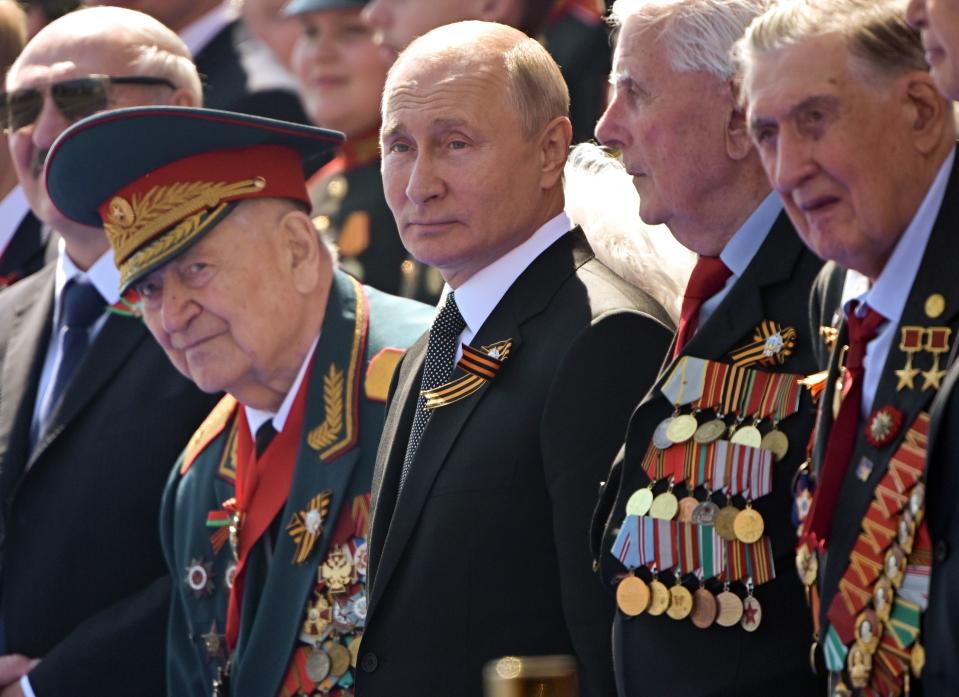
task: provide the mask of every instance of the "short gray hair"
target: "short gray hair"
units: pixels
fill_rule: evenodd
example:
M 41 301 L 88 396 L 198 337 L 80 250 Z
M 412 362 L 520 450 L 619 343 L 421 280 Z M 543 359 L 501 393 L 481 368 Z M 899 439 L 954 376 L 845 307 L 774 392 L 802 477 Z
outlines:
M 929 67 L 926 61 L 919 33 L 907 24 L 901 2 L 897 0 L 789 0 L 779 4 L 751 24 L 736 50 L 737 55 L 745 70 L 750 70 L 758 54 L 774 52 L 812 38 L 835 34 L 844 39 L 851 54 L 871 76 L 892 77 L 914 71 L 928 71 Z
M 771 6 L 773 0 L 615 0 L 608 20 L 611 26 L 620 27 L 629 18 L 657 31 L 667 50 L 672 68 L 679 72 L 706 72 L 726 81 L 738 74 L 738 67 L 732 56 L 732 47 L 743 35 L 748 25 Z

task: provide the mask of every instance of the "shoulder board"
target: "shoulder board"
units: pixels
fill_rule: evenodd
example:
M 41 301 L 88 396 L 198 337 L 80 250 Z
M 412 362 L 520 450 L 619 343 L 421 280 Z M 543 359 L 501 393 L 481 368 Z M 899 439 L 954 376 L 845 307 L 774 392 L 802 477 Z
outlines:
M 205 449 L 208 444 L 222 432 L 229 422 L 237 406 L 237 400 L 230 395 L 225 395 L 206 418 L 193 435 L 184 451 L 183 463 L 179 474 L 184 475 L 189 469 L 198 455 Z
M 405 354 L 405 349 L 390 347 L 382 349 L 371 357 L 368 364 L 364 384 L 365 393 L 368 400 L 386 402 L 393 375 L 400 360 Z

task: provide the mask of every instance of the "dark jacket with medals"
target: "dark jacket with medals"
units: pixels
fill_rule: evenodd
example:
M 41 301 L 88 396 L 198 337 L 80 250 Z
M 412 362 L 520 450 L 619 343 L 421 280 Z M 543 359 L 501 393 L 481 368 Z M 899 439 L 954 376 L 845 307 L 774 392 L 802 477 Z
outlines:
M 753 503 L 762 516 L 775 565 L 776 578 L 754 589 L 763 613 L 757 629 L 745 632 L 738 623 L 729 627 L 714 623 L 701 630 L 688 619 L 675 620 L 665 614 L 652 617 L 647 611 L 630 619 L 621 610 L 616 613 L 613 642 L 619 693 L 624 696 L 645 695 L 686 697 L 768 695 L 813 695 L 823 689 L 811 674 L 806 657 L 811 626 L 801 587 L 793 569 L 794 527 L 791 515 L 791 481 L 805 457 L 805 448 L 815 417 L 809 396 L 801 396 L 799 412 L 783 420 L 780 428 L 790 442 L 785 457 L 772 465 L 772 492 Z M 781 371 L 802 375 L 814 371 L 813 338 L 808 335 L 807 296 L 822 262 L 804 247 L 783 212 L 748 267 L 710 317 L 682 350 L 681 355 L 731 364 L 730 352 L 754 341 L 759 324 L 767 320 L 796 331 L 795 347 L 780 367 L 752 366 L 748 369 Z M 667 360 L 659 379 L 637 407 L 630 422 L 624 447 L 613 466 L 595 512 L 591 540 L 603 584 L 612 592 L 627 570 L 611 550 L 626 516 L 626 503 L 635 492 L 649 485 L 650 479 L 642 465 L 657 426 L 675 410 L 659 390 L 678 362 Z M 715 579 L 706 582 L 706 589 L 717 596 L 724 589 L 723 583 Z M 700 585 L 690 573 L 682 581 L 692 593 Z M 741 598 L 748 596 L 743 583 L 733 583 L 730 589 Z M 726 501 L 724 495 L 713 493 L 709 498 L 721 508 Z M 635 572 L 647 584 L 653 579 L 646 568 Z M 669 572 L 659 577 L 667 587 L 676 583 Z M 685 484 L 677 483 L 676 498 L 688 495 Z M 667 486 L 659 481 L 653 491 L 659 495 Z M 697 420 L 701 424 L 711 419 L 709 411 Z M 706 494 L 701 487 L 696 498 L 706 500 Z M 741 509 L 744 503 L 738 496 L 734 503 Z
M 227 695 L 295 695 L 321 689 L 343 695 L 352 694 L 351 651 L 355 653 L 363 630 L 366 608 L 366 534 L 373 463 L 382 425 L 385 397 L 392 371 L 406 347 L 415 340 L 429 321 L 430 307 L 365 288 L 345 274 L 336 271 L 306 393 L 305 419 L 289 495 L 271 533 L 263 536 L 252 549 L 245 573 L 238 641 L 230 661 Z M 229 657 L 225 637 L 228 598 L 236 563 L 222 525 L 223 503 L 235 495 L 236 472 L 233 445 L 239 404 L 227 396 L 197 432 L 169 479 L 162 506 L 161 538 L 175 587 L 169 620 L 167 672 L 170 694 L 180 697 L 209 695 L 214 679 Z M 310 510 L 311 499 L 324 492 L 328 503 L 321 530 L 301 564 L 295 561 L 299 543 L 287 523 Z
M 505 655 L 574 654 L 579 662 L 581 695 L 611 695 L 613 688 L 608 629 L 613 606 L 591 575 L 585 533 L 595 493 L 615 451 L 632 405 L 650 384 L 670 338 L 668 315 L 647 293 L 628 285 L 597 261 L 580 230 L 565 234 L 530 264 L 508 290 L 470 344 L 476 348 L 511 339 L 511 351 L 496 376 L 476 393 L 434 411 L 400 496 L 397 492 L 425 358 L 427 336 L 411 347 L 397 374 L 376 466 L 370 563 L 371 575 L 370 615 L 359 658 L 358 689 L 366 697 L 431 694 L 477 697 L 482 694 L 481 669 L 486 662 Z

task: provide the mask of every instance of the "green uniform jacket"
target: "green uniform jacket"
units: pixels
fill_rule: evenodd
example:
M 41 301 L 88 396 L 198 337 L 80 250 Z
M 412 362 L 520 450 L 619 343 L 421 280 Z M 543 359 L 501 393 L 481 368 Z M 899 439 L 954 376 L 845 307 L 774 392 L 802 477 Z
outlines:
M 384 418 L 384 403 L 393 369 L 405 350 L 429 326 L 431 307 L 364 287 L 344 273 L 336 271 L 308 386 L 305 420 L 289 497 L 274 526 L 256 544 L 247 563 L 238 642 L 232 660 L 229 693 L 242 697 L 264 697 L 298 692 L 290 689 L 305 674 L 306 658 L 316 651 L 300 637 L 309 637 L 305 621 L 311 608 L 321 613 L 309 628 L 328 650 L 331 642 L 348 649 L 362 631 L 365 617 L 365 529 L 374 460 Z M 215 408 L 178 461 L 165 490 L 161 512 L 161 541 L 174 584 L 169 621 L 167 669 L 169 694 L 182 697 L 211 695 L 211 684 L 228 657 L 224 637 L 229 592 L 235 563 L 226 528 L 214 526 L 224 516 L 222 503 L 234 495 L 235 466 L 231 446 L 239 405 L 229 395 Z M 286 527 L 296 513 L 307 512 L 311 500 L 325 490 L 331 495 L 322 531 L 302 565 L 293 562 L 298 545 Z M 325 602 L 334 597 L 318 588 L 318 570 L 338 551 L 346 556 L 351 578 L 335 598 L 334 609 Z M 351 694 L 352 668 L 338 676 L 328 675 L 326 686 L 336 685 L 334 693 Z M 336 669 L 342 667 L 343 650 L 336 646 L 339 655 L 329 654 Z

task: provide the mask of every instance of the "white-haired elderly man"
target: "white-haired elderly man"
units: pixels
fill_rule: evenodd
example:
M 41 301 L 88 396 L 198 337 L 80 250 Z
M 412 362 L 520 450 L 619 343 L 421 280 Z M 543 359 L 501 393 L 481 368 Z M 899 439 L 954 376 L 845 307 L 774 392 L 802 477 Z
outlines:
M 797 378 L 816 369 L 806 298 L 822 263 L 804 248 L 768 183 L 749 136 L 737 93 L 738 77 L 729 52 L 750 21 L 769 6 L 764 0 L 617 0 L 611 14 L 619 32 L 614 55 L 612 99 L 595 132 L 600 142 L 619 151 L 640 195 L 640 215 L 647 224 L 665 224 L 676 239 L 699 256 L 685 293 L 676 342 L 657 382 L 632 415 L 623 451 L 613 467 L 595 515 L 591 540 L 602 581 L 619 601 L 613 627 L 614 661 L 621 696 L 811 695 L 822 689 L 805 656 L 813 626 L 803 611 L 803 588 L 790 571 L 795 537 L 791 513 L 791 481 L 803 460 L 813 420 L 810 398 L 798 389 Z
M 908 27 L 898 0 L 806 0 L 778 7 L 752 26 L 743 45 L 750 127 L 766 169 L 800 235 L 819 256 L 832 260 L 815 286 L 812 315 L 836 337 L 817 426 L 812 468 L 817 480 L 811 508 L 801 528 L 796 559 L 813 600 L 821 652 L 835 694 L 899 695 L 922 688 L 923 694 L 952 695 L 956 692 L 955 644 L 946 652 L 938 642 L 955 635 L 953 599 L 955 571 L 949 548 L 957 482 L 952 431 L 932 407 L 954 349 L 959 320 L 959 279 L 955 273 L 957 176 L 954 165 L 956 132 L 951 104 L 938 93 L 918 33 Z M 928 449 L 941 432 L 941 449 Z M 932 644 L 924 667 L 925 639 Z M 864 287 L 854 288 L 854 278 L 864 279 Z

